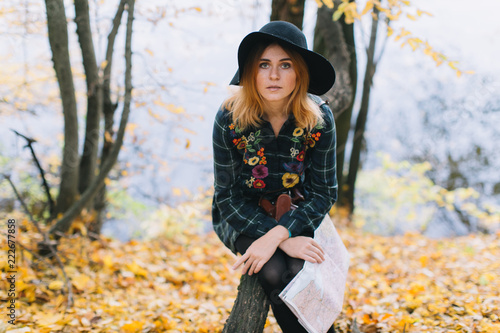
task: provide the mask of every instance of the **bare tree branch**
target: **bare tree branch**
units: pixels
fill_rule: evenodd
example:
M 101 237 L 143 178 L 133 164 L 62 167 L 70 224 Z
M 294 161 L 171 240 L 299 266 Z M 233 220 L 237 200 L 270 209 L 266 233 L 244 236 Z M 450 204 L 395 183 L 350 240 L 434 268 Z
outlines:
M 36 140 L 27 137 L 12 129 L 11 129 L 15 134 L 22 137 L 27 141 L 27 145 L 24 147 L 28 147 L 30 150 L 33 158 L 39 170 L 42 180 L 42 184 L 45 190 L 47 197 L 47 198 L 49 205 L 49 210 L 50 214 L 54 214 L 55 205 L 50 193 L 50 189 L 45 177 L 45 173 L 42 167 L 41 166 L 33 148 L 32 143 L 36 142 Z

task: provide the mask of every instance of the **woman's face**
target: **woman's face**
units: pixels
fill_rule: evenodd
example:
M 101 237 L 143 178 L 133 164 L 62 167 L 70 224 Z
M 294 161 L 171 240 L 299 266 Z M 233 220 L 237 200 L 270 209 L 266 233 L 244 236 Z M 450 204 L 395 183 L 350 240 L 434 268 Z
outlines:
M 282 47 L 276 44 L 272 44 L 265 49 L 258 63 L 258 68 L 256 78 L 256 86 L 259 93 L 268 107 L 272 107 L 281 108 L 285 106 L 296 85 L 296 73 L 292 61 L 288 54 L 284 51 Z

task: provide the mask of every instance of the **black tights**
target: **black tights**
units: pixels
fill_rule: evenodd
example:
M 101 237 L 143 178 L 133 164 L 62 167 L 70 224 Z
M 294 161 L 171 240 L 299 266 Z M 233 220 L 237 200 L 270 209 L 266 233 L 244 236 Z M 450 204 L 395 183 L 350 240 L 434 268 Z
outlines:
M 284 302 L 278 296 L 285 287 L 298 273 L 302 268 L 304 264 L 304 260 L 290 257 L 280 249 L 278 249 L 258 273 L 258 279 L 270 301 L 274 315 L 279 325 L 284 333 L 300 333 L 307 332 L 298 321 L 297 317 L 295 316 Z M 235 246 L 239 253 L 244 254 L 248 248 L 256 239 L 244 235 L 240 235 L 235 242 Z M 333 326 L 328 332 L 334 332 Z

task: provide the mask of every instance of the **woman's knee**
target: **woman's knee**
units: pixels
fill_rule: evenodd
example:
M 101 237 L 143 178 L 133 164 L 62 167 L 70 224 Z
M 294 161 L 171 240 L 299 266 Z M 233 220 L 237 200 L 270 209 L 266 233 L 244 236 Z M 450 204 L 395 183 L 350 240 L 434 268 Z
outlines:
M 276 268 L 276 267 L 269 266 L 267 267 L 263 267 L 261 271 L 258 276 L 259 280 L 263 286 L 270 287 L 273 289 L 280 288 L 283 284 L 284 283 L 283 278 L 283 270 L 281 269 Z

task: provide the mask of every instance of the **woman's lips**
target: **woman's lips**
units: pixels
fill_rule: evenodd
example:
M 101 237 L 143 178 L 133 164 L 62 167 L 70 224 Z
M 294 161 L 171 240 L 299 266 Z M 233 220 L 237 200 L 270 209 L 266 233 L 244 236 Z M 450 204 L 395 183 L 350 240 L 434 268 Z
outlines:
M 271 91 L 276 91 L 282 88 L 278 86 L 270 86 L 266 88 Z

